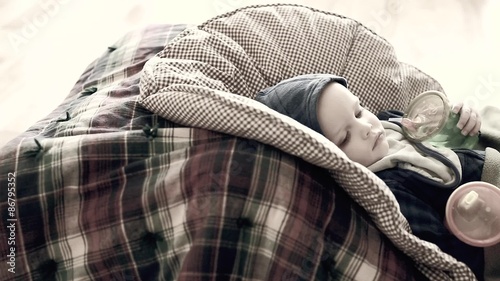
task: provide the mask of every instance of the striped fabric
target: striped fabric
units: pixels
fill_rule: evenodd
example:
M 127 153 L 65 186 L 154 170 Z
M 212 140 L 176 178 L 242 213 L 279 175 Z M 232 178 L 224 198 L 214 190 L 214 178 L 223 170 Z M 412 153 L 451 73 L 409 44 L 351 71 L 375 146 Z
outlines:
M 390 44 L 354 20 L 297 5 L 265 5 L 244 8 L 217 17 L 183 32 L 146 64 L 141 79 L 141 104 L 161 116 L 186 126 L 198 127 L 260 141 L 330 171 L 333 177 L 352 198 L 366 210 L 380 230 L 402 251 L 416 261 L 420 270 L 432 280 L 475 280 L 474 275 L 467 266 L 439 250 L 435 245 L 420 239 L 410 233 L 408 223 L 399 210 L 399 206 L 393 195 L 384 183 L 364 167 L 347 159 L 337 147 L 320 135 L 291 119 L 267 108 L 253 99 L 260 90 L 273 85 L 281 80 L 305 73 L 331 73 L 346 77 L 351 89 L 367 107 L 376 112 L 382 109 L 403 109 L 408 102 L 419 93 L 432 89 L 443 91 L 435 80 L 411 66 L 398 61 Z

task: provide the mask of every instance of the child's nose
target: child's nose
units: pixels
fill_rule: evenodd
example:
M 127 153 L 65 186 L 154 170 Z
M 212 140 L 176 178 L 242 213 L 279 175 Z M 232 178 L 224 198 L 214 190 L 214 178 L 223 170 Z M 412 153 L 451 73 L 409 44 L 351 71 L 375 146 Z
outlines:
M 361 127 L 361 133 L 363 138 L 366 139 L 369 137 L 372 131 L 372 127 L 373 127 L 371 123 L 366 122 L 362 122 Z

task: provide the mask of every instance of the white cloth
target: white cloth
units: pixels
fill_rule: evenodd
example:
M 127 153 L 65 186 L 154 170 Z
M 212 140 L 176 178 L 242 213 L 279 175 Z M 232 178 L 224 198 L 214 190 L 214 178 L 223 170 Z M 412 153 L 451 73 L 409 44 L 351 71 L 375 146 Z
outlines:
M 396 124 L 386 121 L 381 121 L 386 132 L 386 136 L 389 146 L 389 151 L 387 156 L 368 167 L 372 172 L 376 172 L 395 167 L 414 171 L 428 178 L 445 185 L 454 182 L 456 175 L 451 168 L 444 164 L 436 158 L 427 155 L 418 150 L 403 134 L 402 129 Z M 458 156 L 455 152 L 448 148 L 442 147 L 436 147 L 424 142 L 423 144 L 428 148 L 438 152 L 450 160 L 455 165 L 461 176 L 461 164 Z

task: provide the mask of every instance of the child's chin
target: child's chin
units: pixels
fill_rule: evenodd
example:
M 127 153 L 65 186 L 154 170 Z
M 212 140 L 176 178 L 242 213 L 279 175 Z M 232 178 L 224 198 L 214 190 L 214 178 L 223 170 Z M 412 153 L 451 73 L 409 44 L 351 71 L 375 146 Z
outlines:
M 387 141 L 385 140 L 381 145 L 380 151 L 381 150 L 380 154 L 380 158 L 379 160 L 383 158 L 388 155 L 389 151 L 389 145 Z
M 376 154 L 374 158 L 371 162 L 370 164 L 369 164 L 365 166 L 369 166 L 379 161 L 388 155 L 389 151 L 389 147 L 387 143 L 384 143 L 382 146 L 382 143 L 376 152 Z

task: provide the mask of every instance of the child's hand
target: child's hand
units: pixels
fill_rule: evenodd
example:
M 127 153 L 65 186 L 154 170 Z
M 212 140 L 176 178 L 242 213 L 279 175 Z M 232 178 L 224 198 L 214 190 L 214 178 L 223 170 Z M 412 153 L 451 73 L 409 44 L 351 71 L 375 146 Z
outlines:
M 455 113 L 460 113 L 460 118 L 456 126 L 461 130 L 461 132 L 464 136 L 468 135 L 473 136 L 478 134 L 481 126 L 481 119 L 479 113 L 474 109 L 470 107 L 463 104 L 463 102 L 460 102 L 453 105 L 452 110 Z

